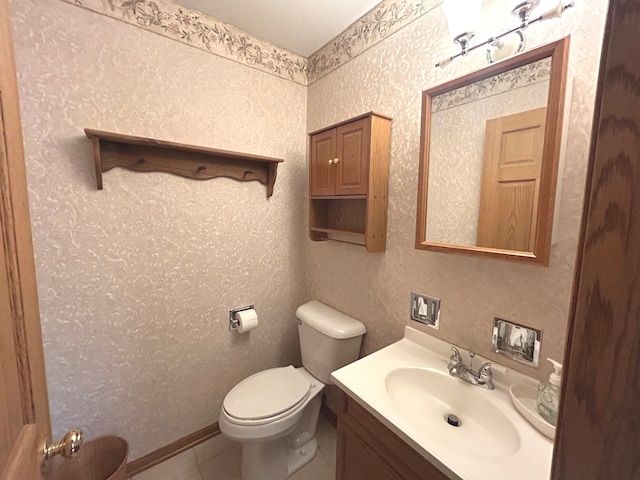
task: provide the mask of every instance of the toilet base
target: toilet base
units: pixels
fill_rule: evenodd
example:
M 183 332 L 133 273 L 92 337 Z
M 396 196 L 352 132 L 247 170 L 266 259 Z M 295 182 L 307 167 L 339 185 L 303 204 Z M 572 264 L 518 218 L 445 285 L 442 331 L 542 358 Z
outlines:
M 313 460 L 317 452 L 317 442 L 315 437 L 304 446 L 296 450 L 289 450 L 287 456 L 288 477 Z
M 252 443 L 243 444 L 241 471 L 241 476 L 242 480 L 283 480 L 289 477 L 313 460 L 317 452 L 317 440 L 314 438 L 302 447 L 296 450 L 286 450 L 276 447 L 274 449 L 264 448 L 264 445 L 259 445 Z
M 315 433 L 321 402 L 321 395 L 316 395 L 309 403 L 305 409 L 303 416 L 295 429 L 287 435 L 277 438 L 264 441 L 250 441 L 242 443 L 242 451 L 241 474 L 242 480 L 284 480 L 311 461 L 317 452 L 317 444 Z

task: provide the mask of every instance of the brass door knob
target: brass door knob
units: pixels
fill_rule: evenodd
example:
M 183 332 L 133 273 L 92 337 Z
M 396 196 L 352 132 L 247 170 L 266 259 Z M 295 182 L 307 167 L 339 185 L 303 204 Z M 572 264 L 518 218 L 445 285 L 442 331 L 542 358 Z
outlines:
M 45 445 L 43 455 L 44 453 L 44 461 L 58 455 L 61 455 L 65 458 L 71 458 L 78 452 L 83 442 L 83 434 L 81 429 L 72 429 L 64 436 L 61 442 L 50 445 Z

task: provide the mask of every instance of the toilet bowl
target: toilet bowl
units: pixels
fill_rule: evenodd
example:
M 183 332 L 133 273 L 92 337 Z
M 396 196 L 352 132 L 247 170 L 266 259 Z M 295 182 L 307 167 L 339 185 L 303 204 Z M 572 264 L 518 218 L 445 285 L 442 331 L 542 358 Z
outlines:
M 321 391 L 325 386 L 302 368 L 295 369 L 290 366 L 258 372 L 237 385 L 248 389 L 255 387 L 255 393 L 248 397 L 255 399 L 254 406 L 268 406 L 258 412 L 249 405 L 250 401 L 228 401 L 230 396 L 239 397 L 234 388 L 225 399 L 219 421 L 221 431 L 228 437 L 243 444 L 241 472 L 243 480 L 264 479 L 285 479 L 314 458 L 317 447 L 315 440 L 315 428 L 321 403 Z M 264 388 L 264 380 L 275 380 L 270 388 Z M 288 381 L 295 385 L 290 389 L 284 384 Z
M 225 436 L 242 443 L 241 475 L 243 480 L 284 480 L 312 460 L 317 450 L 315 434 L 321 402 L 321 393 L 332 371 L 354 361 L 358 358 L 362 338 L 366 330 L 362 323 L 335 310 L 317 301 L 313 301 L 300 306 L 296 312 L 303 367 L 295 368 L 291 366 L 273 368 L 258 372 L 238 383 L 225 397 L 219 419 L 220 430 Z

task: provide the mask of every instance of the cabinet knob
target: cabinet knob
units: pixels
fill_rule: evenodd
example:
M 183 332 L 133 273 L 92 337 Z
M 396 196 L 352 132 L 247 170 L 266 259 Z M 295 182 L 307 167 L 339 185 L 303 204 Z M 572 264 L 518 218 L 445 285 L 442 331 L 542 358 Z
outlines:
M 333 160 L 333 164 L 338 164 L 340 160 L 338 159 L 340 158 L 336 158 Z
M 329 165 L 332 165 L 333 164 L 333 160 L 331 159 L 329 159 L 328 162 Z

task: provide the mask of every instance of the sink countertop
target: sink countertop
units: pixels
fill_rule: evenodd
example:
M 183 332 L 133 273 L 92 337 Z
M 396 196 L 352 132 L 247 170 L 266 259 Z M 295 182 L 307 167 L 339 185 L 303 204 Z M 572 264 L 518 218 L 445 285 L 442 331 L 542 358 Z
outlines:
M 447 370 L 451 344 L 409 327 L 405 327 L 405 338 L 332 373 L 332 381 L 425 458 L 453 480 L 479 480 L 517 478 L 521 480 L 548 480 L 550 475 L 553 443 L 530 425 L 516 410 L 509 396 L 508 387 L 514 383 L 537 385 L 536 380 L 493 362 L 492 370 L 495 390 L 487 390 L 468 384 L 461 379 L 450 377 Z M 406 401 L 400 404 L 387 391 L 387 376 L 391 371 L 408 368 L 419 368 L 446 374 L 451 382 L 459 382 L 463 386 L 454 385 L 456 389 L 463 388 L 468 395 L 477 395 L 478 402 L 498 410 L 501 417 L 515 428 L 515 444 L 510 452 L 502 454 L 498 445 L 492 451 L 492 444 L 484 438 L 469 448 L 469 441 L 474 442 L 474 438 L 466 438 L 459 444 L 438 438 L 434 433 L 451 427 L 442 419 L 442 424 L 433 423 L 431 435 L 424 423 L 440 421 L 433 419 L 414 421 L 421 415 L 429 414 L 419 408 L 419 394 L 407 395 Z M 477 355 L 474 361 L 474 369 L 486 360 Z M 468 354 L 461 349 L 463 359 L 468 362 Z M 455 438 L 454 430 L 446 432 L 448 437 Z M 460 430 L 460 435 L 465 435 L 464 430 Z

